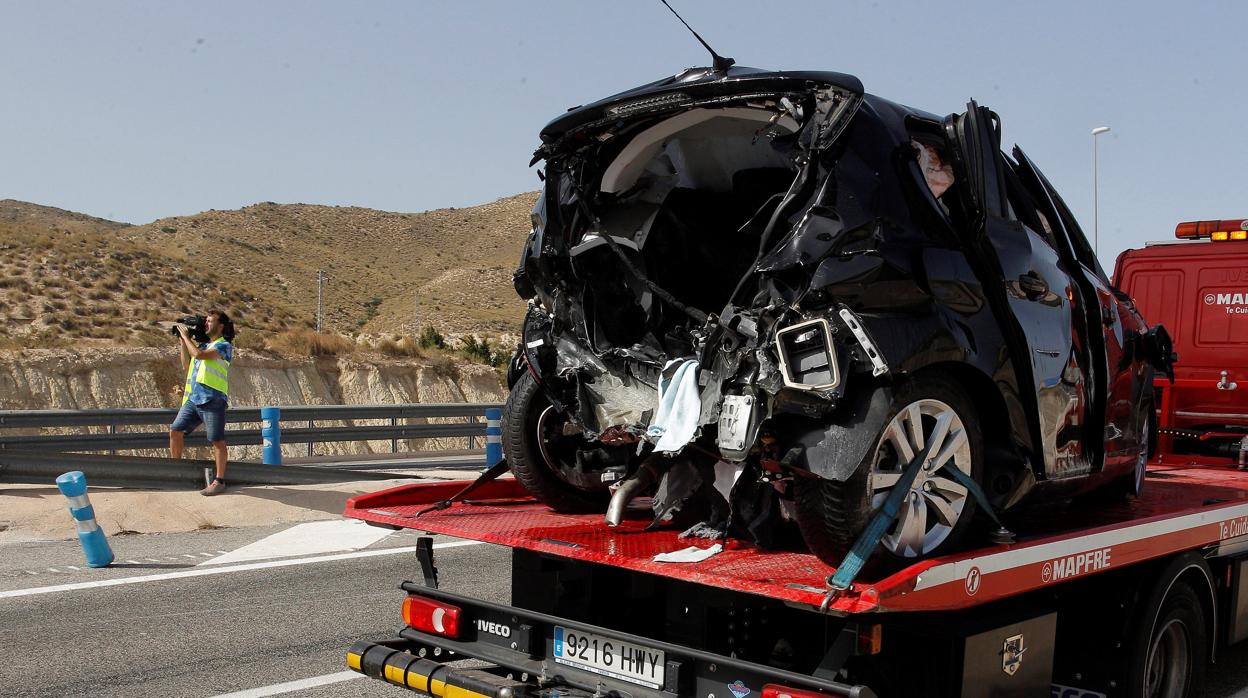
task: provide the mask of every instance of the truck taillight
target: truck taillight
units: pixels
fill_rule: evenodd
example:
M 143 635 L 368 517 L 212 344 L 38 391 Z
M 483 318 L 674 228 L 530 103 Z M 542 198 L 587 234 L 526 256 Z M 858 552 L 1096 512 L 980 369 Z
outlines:
M 454 638 L 458 636 L 461 609 L 456 606 L 413 595 L 409 595 L 404 601 L 402 609 L 402 615 L 405 623 L 415 629 Z
M 812 690 L 791 688 L 774 684 L 769 684 L 764 686 L 761 696 L 761 698 L 828 698 L 830 694 Z
M 1210 239 L 1215 241 L 1238 240 L 1248 240 L 1248 219 L 1240 220 L 1218 220 L 1183 222 L 1176 225 L 1175 236 L 1180 239 Z

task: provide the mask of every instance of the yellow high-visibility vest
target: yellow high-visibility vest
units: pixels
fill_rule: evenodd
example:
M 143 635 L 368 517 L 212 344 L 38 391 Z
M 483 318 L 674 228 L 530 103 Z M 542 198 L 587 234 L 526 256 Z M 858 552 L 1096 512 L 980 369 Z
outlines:
M 194 384 L 197 382 L 219 391 L 228 397 L 229 390 L 228 383 L 230 362 L 220 358 L 202 360 L 193 358 L 188 367 L 182 405 L 189 401 Z M 217 346 L 227 342 L 223 338 L 219 338 L 208 345 L 205 349 L 213 349 Z

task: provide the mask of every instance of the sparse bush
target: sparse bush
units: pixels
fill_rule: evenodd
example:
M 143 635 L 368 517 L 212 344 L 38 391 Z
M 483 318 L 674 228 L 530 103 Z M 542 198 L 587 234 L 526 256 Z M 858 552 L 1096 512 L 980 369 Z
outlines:
M 309 356 L 336 356 L 353 352 L 355 348 L 354 343 L 343 337 L 335 334 L 319 333 L 307 330 L 297 329 L 283 332 L 273 337 L 267 344 L 269 349 L 281 353 Z
M 446 346 L 444 337 L 432 326 L 426 326 L 421 333 L 419 340 L 420 348 L 431 349 L 429 348 L 444 349 Z
M 424 355 L 416 341 L 410 337 L 403 336 L 392 339 L 384 339 L 378 343 L 377 348 L 380 352 L 388 356 L 405 357 L 421 357 Z
M 473 335 L 468 335 L 463 340 L 463 345 L 459 351 L 470 360 L 495 367 L 504 366 L 510 359 L 510 355 L 505 352 L 493 350 L 487 337 L 479 340 Z
M 272 333 L 262 331 L 257 328 L 247 327 L 248 328 L 239 327 L 237 337 L 232 343 L 237 349 L 261 351 L 269 349 L 270 342 L 272 338 Z
M 440 351 L 436 351 L 427 356 L 427 364 L 430 371 L 435 375 L 454 381 L 458 381 L 460 377 L 460 373 L 455 361 L 452 357 Z
M 374 297 L 363 304 L 365 309 L 365 314 L 364 318 L 357 322 L 357 327 L 363 327 L 377 315 L 378 309 L 382 302 L 382 299 L 378 297 Z

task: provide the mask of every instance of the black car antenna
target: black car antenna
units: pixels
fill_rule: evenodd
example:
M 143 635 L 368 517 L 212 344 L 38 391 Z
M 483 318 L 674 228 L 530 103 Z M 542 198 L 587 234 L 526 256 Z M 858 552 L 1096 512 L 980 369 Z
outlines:
M 710 53 L 713 59 L 713 69 L 719 72 L 725 72 L 736 63 L 733 58 L 720 56 L 714 50 L 671 6 L 666 0 L 660 0 L 696 38 Z

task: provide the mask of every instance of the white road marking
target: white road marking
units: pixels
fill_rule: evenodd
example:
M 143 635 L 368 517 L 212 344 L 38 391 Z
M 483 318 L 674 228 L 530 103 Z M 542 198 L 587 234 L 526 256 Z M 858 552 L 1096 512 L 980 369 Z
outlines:
M 67 565 L 67 569 L 75 571 L 80 571 L 81 568 L 80 568 L 76 566 L 69 565 L 68 567 Z
M 366 677 L 364 675 L 353 671 L 344 671 L 335 673 L 236 692 L 214 696 L 211 698 L 259 698 L 293 692 L 309 688 L 337 683 Z
M 198 554 L 202 557 L 213 557 L 215 553 L 204 552 Z
M 146 558 L 147 561 L 152 562 L 160 562 L 160 560 L 155 558 Z
M 133 564 L 135 565 L 142 564 L 140 561 L 131 559 L 124 562 L 127 564 Z
M 183 554 L 182 557 L 186 558 L 195 559 L 196 557 L 195 555 L 189 554 Z
M 54 573 L 60 573 L 61 571 L 56 568 L 50 567 L 46 569 L 49 570 L 47 571 Z
M 307 558 L 285 559 L 218 567 L 197 567 L 180 571 L 141 576 L 119 578 L 6 591 L 0 591 L 0 599 L 21 597 L 61 592 L 168 580 L 300 565 L 416 552 L 418 546 L 403 547 L 342 553 Z M 459 547 L 482 544 L 482 541 L 453 541 L 433 544 L 435 549 Z M 28 571 L 31 575 L 37 572 Z
M 208 566 L 274 558 L 302 556 L 363 549 L 391 535 L 391 530 L 370 526 L 361 520 L 343 519 L 302 523 L 278 532 L 215 558 L 199 562 L 200 566 Z

